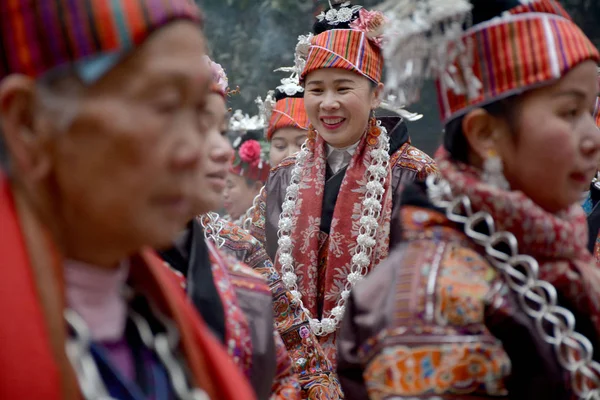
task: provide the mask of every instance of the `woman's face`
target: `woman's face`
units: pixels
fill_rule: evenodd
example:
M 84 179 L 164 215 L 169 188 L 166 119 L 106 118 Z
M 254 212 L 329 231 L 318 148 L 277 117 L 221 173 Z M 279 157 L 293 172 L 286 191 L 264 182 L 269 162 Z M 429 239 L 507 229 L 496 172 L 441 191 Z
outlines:
M 236 220 L 246 213 L 247 210 L 252 206 L 254 199 L 259 193 L 262 186 L 261 182 L 250 182 L 244 177 L 234 173 L 229 172 L 227 176 L 226 186 L 224 194 L 224 201 L 223 205 L 227 213 L 232 219 Z
M 600 131 L 596 125 L 592 116 L 596 97 L 598 92 L 596 64 L 588 60 L 572 70 L 559 81 L 551 86 L 533 90 L 521 96 L 516 120 L 513 125 L 516 132 L 512 133 L 506 128 L 499 137 L 497 150 L 504 164 L 504 173 L 513 190 L 520 190 L 548 212 L 555 212 L 565 209 L 579 201 L 582 191 L 587 189 L 600 161 Z
M 356 73 L 341 69 L 333 68 L 323 68 L 312 72 L 307 75 L 305 82 L 305 106 L 308 117 L 312 125 L 328 144 L 337 148 L 344 148 L 352 145 L 359 141 L 367 128 L 371 110 L 379 106 L 379 95 L 383 88 L 383 84 L 379 84 L 374 89 L 370 80 Z
M 202 169 L 201 180 L 197 186 L 196 213 L 201 214 L 218 209 L 222 203 L 230 161 L 233 150 L 228 139 L 225 136 L 227 129 L 227 113 L 226 104 L 224 98 L 218 94 L 212 93 L 207 96 L 207 103 L 201 118 L 201 123 L 206 136 L 207 155 L 202 161 Z
M 270 155 L 270 165 L 273 167 L 277 166 L 282 160 L 299 152 L 302 145 L 306 141 L 307 131 L 298 128 L 290 127 L 278 129 L 272 136 L 269 157 Z

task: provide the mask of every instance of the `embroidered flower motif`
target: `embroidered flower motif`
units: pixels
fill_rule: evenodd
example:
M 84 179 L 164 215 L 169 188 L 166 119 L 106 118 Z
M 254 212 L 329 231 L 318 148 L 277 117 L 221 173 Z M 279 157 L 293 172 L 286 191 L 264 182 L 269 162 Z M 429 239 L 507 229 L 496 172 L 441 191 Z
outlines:
M 337 13 L 337 19 L 339 23 L 347 22 L 351 20 L 352 16 L 352 10 L 349 8 L 341 8 Z M 328 12 L 326 17 L 328 21 L 332 21 L 336 16 L 336 14 L 330 15 L 331 11 L 336 11 L 334 10 L 330 10 L 330 12 Z
M 255 140 L 248 140 L 241 145 L 239 151 L 239 155 L 241 160 L 246 163 L 254 167 L 258 166 L 260 162 L 261 158 L 261 146 L 259 142 Z
M 387 21 L 383 13 L 376 11 L 368 11 L 363 8 L 359 10 L 359 17 L 349 24 L 351 29 L 363 32 L 365 33 L 367 37 L 379 47 L 382 47 L 384 27 Z

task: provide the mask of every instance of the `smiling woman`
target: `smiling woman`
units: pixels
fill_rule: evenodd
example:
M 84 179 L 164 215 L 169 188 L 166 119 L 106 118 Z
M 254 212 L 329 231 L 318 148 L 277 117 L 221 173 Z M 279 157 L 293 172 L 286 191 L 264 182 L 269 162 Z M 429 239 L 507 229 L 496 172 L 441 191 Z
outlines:
M 435 163 L 425 154 L 411 146 L 406 125 L 400 118 L 384 118 L 376 121 L 372 111 L 379 106 L 382 89 L 381 77 L 383 66 L 380 32 L 383 21 L 382 15 L 344 1 L 319 16 L 313 34 L 297 47 L 297 58 L 304 66 L 299 77 L 305 86 L 304 103 L 310 124 L 307 141 L 299 153 L 273 169 L 262 196 L 258 199 L 250 228 L 255 236 L 263 240 L 270 256 L 274 259 L 286 285 L 311 317 L 311 329 L 317 335 L 334 368 L 336 363 L 336 333 L 348 294 L 353 285 L 382 261 L 397 238 L 391 222 L 398 214 L 401 188 L 404 183 L 425 178 L 436 171 Z

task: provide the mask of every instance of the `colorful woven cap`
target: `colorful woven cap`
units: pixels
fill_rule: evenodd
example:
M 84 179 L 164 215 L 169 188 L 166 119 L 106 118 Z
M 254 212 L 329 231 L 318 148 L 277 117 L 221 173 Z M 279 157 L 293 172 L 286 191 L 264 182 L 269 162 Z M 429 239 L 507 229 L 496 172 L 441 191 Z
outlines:
M 381 81 L 383 66 L 383 57 L 381 51 L 373 42 L 369 40 L 366 33 L 360 31 L 348 29 L 333 29 L 321 33 L 312 39 L 310 48 L 306 63 L 300 78 L 302 82 L 310 72 L 324 68 L 338 68 L 350 71 L 364 76 L 377 84 Z
M 309 121 L 305 109 L 303 98 L 296 98 L 288 97 L 277 101 L 270 119 L 267 131 L 267 140 L 271 141 L 275 132 L 280 129 L 290 127 L 305 130 L 309 130 Z
M 598 51 L 586 36 L 572 21 L 564 9 L 553 0 L 540 0 L 518 6 L 510 10 L 506 15 L 478 24 L 467 31 L 462 38 L 466 48 L 472 49 L 472 72 L 483 86 L 476 97 L 469 97 L 464 93 L 458 94 L 445 83 L 444 79 L 437 79 L 438 97 L 442 121 L 446 123 L 465 114 L 470 110 L 545 84 L 549 84 L 565 75 L 568 71 L 584 61 L 591 60 L 598 61 L 600 57 Z M 463 78 L 468 76 L 457 61 L 454 66 Z
M 24 74 L 36 78 L 51 70 L 70 65 L 74 67 L 84 81 L 88 82 L 98 79 L 118 62 L 124 54 L 139 45 L 153 32 L 174 20 L 185 19 L 198 23 L 202 21 L 200 10 L 192 0 L 16 0 L 9 1 L 2 0 L 0 4 L 0 79 L 14 73 Z

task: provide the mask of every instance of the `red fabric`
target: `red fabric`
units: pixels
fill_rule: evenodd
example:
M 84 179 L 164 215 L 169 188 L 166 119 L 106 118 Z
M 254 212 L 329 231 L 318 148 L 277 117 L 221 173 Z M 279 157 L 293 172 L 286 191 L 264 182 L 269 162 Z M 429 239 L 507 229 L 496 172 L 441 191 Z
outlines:
M 0 176 L 0 262 L 1 270 L 0 311 L 12 320 L 0 323 L 0 342 L 2 346 L 0 353 L 0 399 L 30 399 L 61 400 L 60 376 L 51 348 L 49 338 L 28 255 L 8 182 Z M 231 361 L 224 350 L 208 330 L 187 300 L 183 291 L 179 288 L 153 251 L 147 250 L 132 263 L 131 276 L 134 286 L 153 298 L 166 312 L 177 326 L 181 335 L 181 346 L 196 382 L 214 399 L 235 400 L 254 400 L 255 396 L 248 383 Z
M 586 215 L 578 203 L 558 214 L 549 214 L 520 191 L 504 191 L 487 184 L 481 180 L 480 171 L 464 164 L 451 161 L 446 150 L 440 150 L 436 158 L 440 171 L 451 186 L 454 195 L 468 195 L 474 211 L 485 211 L 491 214 L 495 221 L 496 232 L 505 231 L 511 232 L 517 238 L 519 253 L 529 255 L 537 260 L 540 266 L 540 278 L 554 285 L 561 298 L 568 301 L 570 308 L 575 308 L 579 315 L 589 315 L 598 334 L 600 334 L 600 271 L 586 247 L 588 238 Z
M 320 247 L 322 242 L 320 227 L 326 171 L 326 144 L 321 136 L 314 137 L 314 131 L 309 133 L 309 147 L 311 151 L 304 167 L 294 217 L 294 226 L 290 236 L 294 244 L 293 253 L 295 264 L 295 271 L 299 278 L 299 289 L 302 294 L 302 300 L 313 318 L 329 317 L 332 309 L 337 303 L 346 284 L 357 242 L 359 232 L 362 204 L 366 189 L 365 173 L 372 160 L 371 151 L 377 144 L 380 131 L 377 127 L 371 127 L 368 133 L 364 135 L 355 152 L 347 170 L 338 195 L 331 226 L 326 259 L 319 260 Z M 388 177 L 385 182 L 382 209 L 377 236 L 377 244 L 371 257 L 370 270 L 388 256 L 389 244 L 389 232 L 392 200 L 391 191 L 391 169 L 388 169 Z M 318 287 L 323 289 L 323 302 L 319 302 Z M 320 269 L 324 282 L 317 283 Z M 281 271 L 281 265 L 277 256 L 276 263 L 277 269 Z M 321 317 L 318 312 L 319 308 L 323 310 Z
M 37 289 L 29 264 L 29 259 L 7 180 L 0 174 L 0 311 L 5 318 L 0 327 L 0 399 L 31 399 L 60 400 L 61 394 L 59 370 L 54 361 L 45 321 L 37 296 Z

